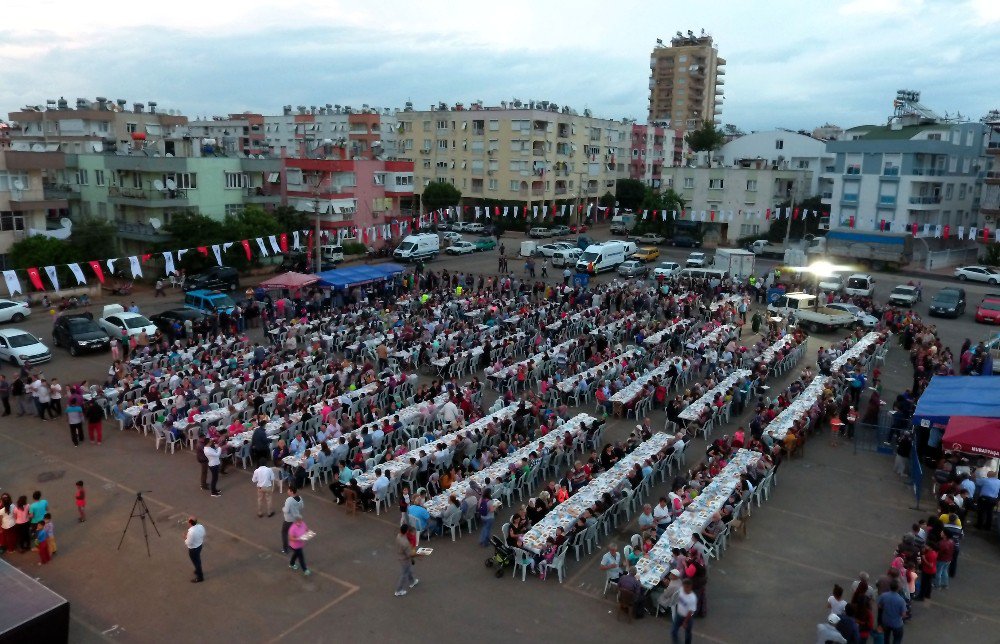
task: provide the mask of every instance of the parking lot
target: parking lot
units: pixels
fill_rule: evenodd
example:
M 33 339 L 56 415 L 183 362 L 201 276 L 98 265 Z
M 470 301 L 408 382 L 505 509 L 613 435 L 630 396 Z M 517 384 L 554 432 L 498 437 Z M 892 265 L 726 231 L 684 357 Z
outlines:
M 450 637 L 509 643 L 513 639 L 602 642 L 624 637 L 667 639 L 669 622 L 649 617 L 629 624 L 615 620 L 613 597 L 604 598 L 598 551 L 570 563 L 566 582 L 496 578 L 482 565 L 488 553 L 471 538 L 431 540 L 434 554 L 416 564 L 420 585 L 404 598 L 392 597 L 398 570 L 392 548 L 399 512 L 347 516 L 324 489 L 305 491 L 305 519 L 318 535 L 307 548 L 312 578 L 293 574 L 280 553 L 280 517 L 257 519 L 250 474 L 239 469 L 222 478 L 223 498 L 211 498 L 199 488 L 195 456 L 183 448 L 173 455 L 154 450 L 152 437 L 109 430 L 104 447 L 73 447 L 64 421 L 4 418 L 0 429 L 6 448 L 0 452 L 0 487 L 21 494 L 40 488 L 49 499 L 58 529 L 59 555 L 49 566 L 38 568 L 35 555 L 11 555 L 8 559 L 72 601 L 72 642 L 200 640 L 228 637 L 238 641 L 328 641 L 336 637 L 353 641 L 439 641 Z M 888 565 L 894 544 L 914 520 L 927 514 L 927 491 L 921 511 L 913 510 L 912 490 L 892 473 L 891 457 L 832 444 L 822 436 L 809 442 L 805 457 L 782 465 L 772 499 L 753 511 L 747 539 L 733 539 L 726 555 L 709 567 L 708 617 L 695 624 L 695 641 L 755 643 L 815 641 L 815 624 L 825 617 L 825 600 L 835 582 L 847 586 L 860 569 L 876 575 Z M 999 623 L 990 591 L 1000 570 L 997 537 L 970 530 L 962 551 L 963 566 L 950 589 L 919 608 L 906 633 L 909 642 L 953 641 L 996 642 Z M 73 357 L 55 348 L 55 358 L 41 369 L 65 383 L 102 380 L 109 366 L 107 353 Z M 205 585 L 189 584 L 190 566 L 182 540 L 187 516 L 198 515 L 206 526 Z M 440 258 L 428 264 L 428 269 L 495 275 L 499 253 L 494 250 Z M 887 397 L 910 385 L 909 358 L 895 345 L 884 368 Z M 137 491 L 144 492 L 160 534 L 150 529 L 148 558 L 140 526 L 134 521 L 117 549 Z M 988 332 L 967 315 L 940 325 L 942 338 L 955 349 L 964 337 L 978 339 Z M 180 305 L 176 290 L 165 299 L 138 292 L 133 298 L 146 315 Z M 84 525 L 74 522 L 73 483 L 80 478 L 87 482 L 89 519 Z M 47 339 L 53 324 L 48 312 L 36 311 L 19 326 Z M 502 237 L 513 273 L 524 274 L 517 252 L 523 234 Z M 634 422 L 609 418 L 608 440 L 624 439 Z M 876 274 L 878 298 L 910 279 Z M 929 292 L 954 282 L 948 279 L 924 278 L 925 298 L 915 309 L 925 316 Z M 623 543 L 636 531 L 634 521 L 601 541 Z M 660 259 L 684 262 L 689 250 L 663 246 Z M 843 333 L 811 336 L 808 355 Z M 989 287 L 967 284 L 971 307 Z M 690 464 L 699 462 L 705 443 L 699 439 L 692 445 Z M 599 282 L 621 278 L 611 272 L 594 278 Z M 662 427 L 663 411 L 656 411 L 653 425 Z M 561 279 L 552 269 L 548 281 Z

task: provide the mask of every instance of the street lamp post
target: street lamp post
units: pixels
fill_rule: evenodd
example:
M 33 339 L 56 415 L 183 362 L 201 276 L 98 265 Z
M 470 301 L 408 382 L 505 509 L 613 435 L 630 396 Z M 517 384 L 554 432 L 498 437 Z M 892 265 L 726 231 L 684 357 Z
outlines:
M 313 192 L 314 220 L 314 273 L 320 273 L 322 268 L 321 259 L 321 246 L 320 242 L 321 228 L 321 221 L 319 212 L 320 192 L 320 187 L 322 183 L 322 177 L 318 174 L 311 174 L 309 177 L 309 182 Z

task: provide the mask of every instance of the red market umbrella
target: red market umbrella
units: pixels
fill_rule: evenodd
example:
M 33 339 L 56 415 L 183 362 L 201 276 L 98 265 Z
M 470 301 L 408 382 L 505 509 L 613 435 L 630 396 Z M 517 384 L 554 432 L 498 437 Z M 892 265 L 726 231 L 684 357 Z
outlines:
M 993 458 L 1000 458 L 1000 419 L 964 416 L 952 416 L 949 420 L 942 441 L 943 449 L 971 454 L 987 456 Z

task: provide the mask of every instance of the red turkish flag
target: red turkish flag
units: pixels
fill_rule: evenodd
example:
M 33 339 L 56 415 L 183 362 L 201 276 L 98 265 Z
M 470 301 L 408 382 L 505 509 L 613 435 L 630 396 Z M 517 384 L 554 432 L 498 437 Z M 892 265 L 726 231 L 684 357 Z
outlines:
M 279 237 L 279 245 L 283 253 L 288 253 L 288 237 L 287 233 L 282 233 Z
M 101 266 L 100 262 L 95 260 L 96 261 L 90 261 L 89 264 L 92 269 L 97 277 L 100 283 L 104 284 L 104 277 L 103 270 Z
M 197 247 L 197 251 L 207 258 L 208 255 L 208 248 L 204 246 L 200 246 L 202 247 Z
M 880 231 L 885 231 L 886 220 L 884 219 L 882 219 L 880 223 Z
M 248 261 L 252 259 L 250 244 L 248 240 L 242 240 L 241 243 L 243 247 Z
M 771 217 L 771 209 L 766 209 L 766 218 L 768 221 Z
M 500 210 L 499 206 L 495 206 L 494 209 L 494 216 L 499 217 L 500 215 Z
M 914 222 L 911 227 L 913 237 L 916 237 L 918 233 L 918 224 Z
M 686 210 L 683 210 L 682 208 L 681 214 L 682 215 L 680 215 L 682 219 L 685 218 L 686 214 Z
M 793 212 L 793 219 L 797 220 L 799 216 L 799 209 L 797 208 L 795 208 Z
M 984 242 L 989 242 L 990 238 L 989 233 L 989 229 L 985 227 L 983 229 Z
M 946 224 L 943 228 L 943 235 L 944 239 L 948 239 L 950 235 L 950 226 Z
M 849 226 L 852 230 L 853 229 L 855 224 L 855 220 L 854 216 L 850 216 L 849 219 Z
M 148 254 L 143 254 L 141 257 L 141 262 L 144 264 L 148 262 L 151 259 L 152 255 L 147 253 Z
M 32 284 L 37 290 L 41 291 L 45 290 L 38 270 L 35 266 L 27 269 L 27 273 Z
M 710 220 L 714 222 L 715 220 L 715 212 L 716 211 L 712 210 L 710 212 Z
M 526 204 L 523 208 L 523 215 L 526 220 L 528 217 L 528 208 Z

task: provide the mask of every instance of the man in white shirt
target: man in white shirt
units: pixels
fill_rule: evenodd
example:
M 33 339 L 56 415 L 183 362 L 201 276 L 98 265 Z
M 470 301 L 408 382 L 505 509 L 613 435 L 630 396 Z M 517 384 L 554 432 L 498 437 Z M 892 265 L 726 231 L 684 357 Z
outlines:
M 687 578 L 682 581 L 682 588 L 678 594 L 671 633 L 673 644 L 680 644 L 679 633 L 682 628 L 685 633 L 685 644 L 691 644 L 693 620 L 698 605 L 697 598 L 693 590 L 692 580 Z
M 603 556 L 600 563 L 600 569 L 603 570 L 611 581 L 616 581 L 621 574 L 621 557 L 616 544 L 613 543 L 608 545 L 608 550 Z
M 658 539 L 669 525 L 672 519 L 671 510 L 666 497 L 661 497 L 658 503 L 653 510 L 653 516 L 656 526 L 657 539 Z
M 188 550 L 190 560 L 194 566 L 194 576 L 191 580 L 192 583 L 199 583 L 204 581 L 204 578 L 201 561 L 201 554 L 205 536 L 205 530 L 195 517 L 191 516 L 188 520 L 189 527 L 185 536 L 185 544 Z
M 203 450 L 208 462 L 208 466 L 211 476 L 210 488 L 212 497 L 221 497 L 221 493 L 217 487 L 218 480 L 221 462 L 221 448 L 214 441 L 206 444 Z
M 376 468 L 375 472 L 376 478 L 372 485 L 372 490 L 376 498 L 378 498 L 389 488 L 390 482 L 388 477 L 383 472 L 381 468 Z
M 289 446 L 289 450 L 291 454 L 301 457 L 305 453 L 306 447 L 306 442 L 301 432 L 297 432 L 294 439 L 291 440 Z
M 274 515 L 272 508 L 274 473 L 272 469 L 266 465 L 262 460 L 252 476 L 252 482 L 257 488 L 257 496 L 258 518 L 263 517 L 264 511 L 264 506 L 266 506 L 267 516 L 270 517 Z
M 449 425 L 453 425 L 460 415 L 458 408 L 450 399 L 442 407 L 440 411 L 440 416 L 445 423 Z

